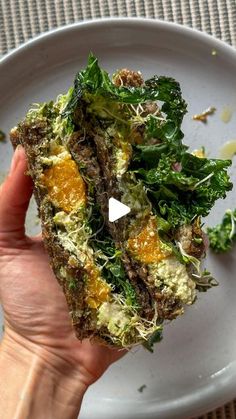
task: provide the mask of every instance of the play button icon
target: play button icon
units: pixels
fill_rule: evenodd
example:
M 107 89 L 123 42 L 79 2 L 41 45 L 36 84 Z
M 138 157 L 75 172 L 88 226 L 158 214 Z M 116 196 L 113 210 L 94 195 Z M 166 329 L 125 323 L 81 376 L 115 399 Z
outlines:
M 113 222 L 128 214 L 130 212 L 130 208 L 114 198 L 110 198 L 109 201 L 109 209 L 108 207 L 109 212 L 108 214 L 109 218 L 109 222 Z

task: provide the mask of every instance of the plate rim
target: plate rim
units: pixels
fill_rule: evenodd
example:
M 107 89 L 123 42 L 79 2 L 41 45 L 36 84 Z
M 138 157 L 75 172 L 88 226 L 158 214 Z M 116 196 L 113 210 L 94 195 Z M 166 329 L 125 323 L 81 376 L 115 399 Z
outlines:
M 157 26 L 167 28 L 171 31 L 177 30 L 191 37 L 197 37 L 206 42 L 213 42 L 219 49 L 223 49 L 234 56 L 236 55 L 236 50 L 234 47 L 223 40 L 217 38 L 212 35 L 197 29 L 174 22 L 151 18 L 129 17 L 108 17 L 104 18 L 88 19 L 83 21 L 71 23 L 71 24 L 61 26 L 39 34 L 14 48 L 0 58 L 0 65 L 9 63 L 7 62 L 15 57 L 26 49 L 33 47 L 45 40 L 45 38 L 57 36 L 58 33 L 69 32 L 74 29 L 90 26 L 99 26 L 122 23 L 126 25 L 143 25 L 147 24 L 153 26 Z
M 108 17 L 104 18 L 91 19 L 62 26 L 40 34 L 15 48 L 2 56 L 0 60 L 0 71 L 1 71 L 13 61 L 19 57 L 24 51 L 39 47 L 41 43 L 44 43 L 49 38 L 56 40 L 57 36 L 63 33 L 67 33 L 85 27 L 103 27 L 109 25 L 123 24 L 128 28 L 131 24 L 135 27 L 146 26 L 163 29 L 169 32 L 179 32 L 189 38 L 200 40 L 205 44 L 210 44 L 212 48 L 216 48 L 219 51 L 227 52 L 230 58 L 236 61 L 236 49 L 224 41 L 216 38 L 209 34 L 193 28 L 180 24 L 157 19 L 129 17 Z M 220 404 L 223 405 L 235 397 L 234 381 L 236 378 L 236 369 L 234 364 L 230 381 L 227 385 L 227 392 L 220 380 L 216 382 L 218 389 L 215 388 L 207 393 L 204 390 L 211 386 L 209 384 L 203 387 L 203 392 L 205 397 L 201 398 L 201 407 L 199 404 L 199 396 L 192 394 L 188 397 L 179 398 L 171 401 L 169 411 L 171 417 L 179 417 L 183 418 L 185 414 L 190 414 L 199 415 L 210 409 L 214 409 L 219 406 L 219 396 L 220 398 Z M 154 418 L 154 415 L 160 413 L 166 415 L 168 410 L 162 411 L 158 410 L 159 401 L 143 401 L 142 404 L 138 403 L 139 411 L 137 417 L 144 417 L 139 415 L 144 415 L 148 418 Z M 116 407 L 117 400 L 103 400 L 110 406 Z M 128 402 L 123 405 L 125 409 L 123 411 L 118 400 L 120 414 L 128 413 L 126 409 Z M 98 408 L 96 414 L 100 413 Z M 176 416 L 173 415 L 175 410 Z M 161 405 L 164 406 L 165 402 Z

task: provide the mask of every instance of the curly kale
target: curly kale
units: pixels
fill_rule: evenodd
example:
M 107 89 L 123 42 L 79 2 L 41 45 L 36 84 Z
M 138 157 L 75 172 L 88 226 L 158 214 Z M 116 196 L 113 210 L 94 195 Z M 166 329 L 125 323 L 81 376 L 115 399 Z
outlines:
M 228 209 L 225 213 L 221 222 L 221 223 L 212 228 L 208 227 L 207 231 L 210 243 L 210 246 L 214 252 L 219 253 L 230 251 L 233 247 L 236 241 L 236 209 L 232 210 Z
M 63 117 L 68 117 L 73 120 L 74 119 L 76 110 L 81 101 L 88 99 L 91 100 L 91 96 L 96 97 L 96 103 L 101 98 L 106 99 L 107 102 L 114 103 L 132 104 L 132 105 L 144 103 L 148 101 L 159 101 L 163 102 L 161 110 L 167 115 L 167 119 L 170 120 L 175 127 L 175 131 L 179 129 L 187 107 L 186 103 L 182 97 L 179 83 L 172 78 L 163 76 L 156 76 L 146 81 L 144 85 L 139 87 L 116 86 L 110 78 L 108 73 L 100 68 L 96 57 L 92 54 L 89 54 L 88 64 L 85 70 L 80 71 L 75 77 L 74 86 L 70 99 L 63 113 Z
M 227 173 L 227 169 L 230 165 L 232 161 L 226 160 L 199 158 L 185 151 L 179 156 L 179 150 L 175 150 L 173 144 L 169 147 L 167 143 L 166 154 L 162 153 L 158 156 L 158 147 L 162 147 L 163 143 L 160 145 L 156 145 L 156 160 L 155 167 L 152 157 L 149 164 L 148 152 L 143 145 L 136 148 L 136 163 L 133 168 L 137 178 L 141 179 L 147 190 L 148 195 L 157 213 L 166 219 L 171 224 L 176 227 L 181 224 L 188 223 L 197 216 L 207 216 L 216 201 L 220 198 L 225 198 L 226 192 L 232 189 L 232 184 Z M 142 169 L 137 168 L 137 161 L 141 163 Z M 179 172 L 174 168 L 177 163 L 180 168 Z M 171 152 L 168 151 L 171 147 Z
M 89 222 L 90 227 L 92 231 L 92 235 L 89 239 L 89 245 L 93 248 L 96 260 L 101 267 L 102 275 L 106 280 L 113 287 L 114 291 L 122 293 L 126 300 L 127 305 L 138 308 L 136 292 L 131 284 L 128 280 L 121 258 L 121 251 L 117 249 L 109 233 L 104 226 L 104 221 L 98 205 L 94 204 L 91 216 Z
M 152 101 L 159 101 L 161 116 L 151 114 L 139 119 L 143 130 L 143 144 L 133 144 L 133 156 L 129 169 L 143 184 L 156 214 L 162 217 L 174 227 L 191 222 L 195 217 L 208 215 L 216 200 L 226 196 L 226 192 L 233 189 L 227 171 L 232 161 L 203 158 L 199 158 L 189 153 L 186 145 L 182 143 L 183 134 L 181 130 L 181 125 L 183 117 L 186 112 L 186 104 L 182 97 L 179 83 L 172 78 L 155 76 L 145 82 L 143 86 L 136 87 L 116 86 L 109 77 L 108 73 L 100 68 L 96 57 L 90 53 L 87 67 L 76 75 L 74 87 L 71 92 L 70 99 L 63 112 L 62 116 L 85 129 L 92 127 L 99 126 L 100 133 L 106 133 L 106 121 L 126 138 L 132 133 L 132 106 Z

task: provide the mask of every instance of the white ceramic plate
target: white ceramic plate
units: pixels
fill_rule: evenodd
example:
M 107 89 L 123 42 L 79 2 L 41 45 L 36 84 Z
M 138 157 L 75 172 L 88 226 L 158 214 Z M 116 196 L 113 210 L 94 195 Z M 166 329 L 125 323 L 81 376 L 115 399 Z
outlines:
M 185 141 L 193 148 L 204 145 L 211 156 L 218 157 L 220 147 L 225 141 L 236 138 L 236 53 L 232 48 L 204 34 L 176 25 L 157 21 L 134 19 L 110 19 L 69 26 L 39 37 L 9 54 L 2 60 L 0 68 L 0 128 L 7 132 L 23 117 L 30 103 L 48 100 L 67 90 L 77 70 L 85 66 L 88 53 L 92 51 L 99 57 L 101 65 L 111 72 L 123 66 L 141 70 L 146 78 L 154 74 L 171 75 L 180 81 L 184 95 L 189 105 L 189 112 L 184 121 Z M 88 392 L 85 398 L 80 419 L 113 419 L 184 418 L 199 414 L 222 404 L 236 396 L 236 302 L 236 254 L 222 257 L 209 257 L 208 266 L 220 281 L 219 287 L 199 296 L 197 303 L 187 311 L 185 315 L 166 327 L 163 342 L 156 346 L 155 353 L 151 354 L 141 349 L 131 353 L 109 370 Z M 211 105 L 215 106 L 218 112 L 205 124 L 191 120 L 191 116 Z M 209 221 L 212 224 L 219 220 L 222 212 L 227 206 L 236 207 L 233 193 L 230 193 L 226 201 L 218 204 Z M 3 173 L 8 166 L 12 152 L 10 144 L 0 144 L 0 169 Z M 235 111 L 228 125 L 221 121 L 220 114 L 225 105 Z M 29 220 L 34 231 L 34 220 L 31 215 Z M 142 392 L 137 391 L 141 385 L 146 385 Z M 214 49 L 217 55 L 211 54 Z

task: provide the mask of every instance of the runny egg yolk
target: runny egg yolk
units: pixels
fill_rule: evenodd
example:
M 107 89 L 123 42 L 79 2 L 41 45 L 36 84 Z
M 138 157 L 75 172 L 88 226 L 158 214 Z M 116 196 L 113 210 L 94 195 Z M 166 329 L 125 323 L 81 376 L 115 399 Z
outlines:
M 47 189 L 49 197 L 53 203 L 63 210 L 68 213 L 76 208 L 80 205 L 86 202 L 86 190 L 84 181 L 79 172 L 78 168 L 76 164 L 72 159 L 67 157 L 66 159 L 60 161 L 44 171 L 41 179 L 43 184 Z
M 88 274 L 88 278 L 86 284 L 86 295 L 87 293 L 86 301 L 89 307 L 93 308 L 97 308 L 98 307 L 104 302 L 109 300 L 110 290 L 110 286 L 104 281 L 100 278 L 99 270 L 91 263 L 87 263 L 85 267 L 85 271 L 86 270 Z
M 141 262 L 146 263 L 154 263 L 159 261 L 169 256 L 171 252 L 162 248 L 160 240 L 157 231 L 157 222 L 155 218 L 151 217 L 147 224 L 137 236 L 133 238 L 128 239 L 127 248 L 134 257 Z

